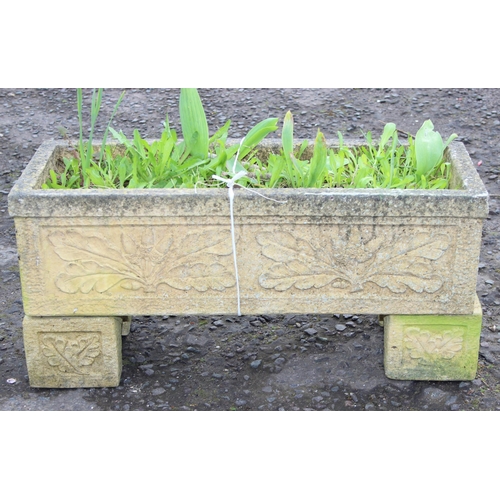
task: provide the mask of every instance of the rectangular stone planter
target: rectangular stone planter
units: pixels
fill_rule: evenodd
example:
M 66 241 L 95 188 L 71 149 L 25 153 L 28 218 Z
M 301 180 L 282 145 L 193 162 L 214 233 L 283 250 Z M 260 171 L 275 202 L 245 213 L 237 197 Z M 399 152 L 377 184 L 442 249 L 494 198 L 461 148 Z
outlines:
M 236 189 L 234 209 L 238 277 L 234 267 L 227 189 L 174 190 L 41 190 L 41 185 L 66 148 L 63 142 L 51 141 L 43 143 L 9 194 L 9 213 L 15 220 L 25 315 L 36 317 L 122 317 L 140 315 L 236 314 L 239 290 L 242 314 L 333 313 L 399 315 L 470 315 L 474 313 L 476 281 L 483 220 L 488 215 L 488 195 L 462 143 L 452 143 L 445 153 L 453 168 L 452 189 L 439 191 L 350 189 L 288 189 L 258 190 L 270 200 L 245 190 Z M 277 142 L 265 141 L 263 150 L 280 148 Z

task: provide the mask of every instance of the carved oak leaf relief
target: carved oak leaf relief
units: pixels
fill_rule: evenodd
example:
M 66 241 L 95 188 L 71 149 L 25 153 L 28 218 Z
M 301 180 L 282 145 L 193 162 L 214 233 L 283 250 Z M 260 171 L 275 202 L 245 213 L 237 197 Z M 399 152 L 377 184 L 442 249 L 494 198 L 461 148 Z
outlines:
M 348 289 L 350 293 L 362 291 L 367 283 L 373 283 L 394 293 L 403 293 L 409 289 L 419 293 L 433 293 L 440 289 L 443 283 L 443 278 L 435 269 L 433 263 L 441 258 L 449 248 L 450 243 L 448 235 L 426 231 L 415 231 L 408 234 L 382 234 L 383 229 L 378 226 L 343 226 L 329 229 L 326 233 L 318 233 L 317 237 L 306 239 L 286 231 L 266 232 L 256 236 L 263 255 L 274 262 L 259 278 L 259 282 L 262 287 L 279 291 L 284 291 L 293 287 L 300 290 L 330 286 L 337 288 Z
M 40 340 L 41 350 L 49 365 L 62 373 L 66 373 L 83 374 L 82 369 L 93 364 L 95 360 L 101 353 L 100 339 L 98 334 L 82 334 L 70 339 L 66 336 L 60 336 L 53 334 L 40 334 Z
M 64 261 L 68 263 L 62 273 L 56 278 L 56 286 L 65 293 L 88 293 L 92 291 L 103 293 L 118 285 L 123 289 L 132 290 L 144 289 L 145 293 L 155 293 L 161 284 L 180 290 L 189 290 L 194 289 L 201 292 L 209 290 L 222 290 L 236 285 L 232 268 L 219 262 L 218 258 L 232 254 L 231 236 L 229 231 L 201 231 L 175 240 L 172 234 L 164 230 L 149 227 L 124 231 L 119 236 L 119 244 L 103 236 L 89 236 L 77 230 L 59 231 L 52 232 L 48 237 L 56 254 Z
M 431 362 L 437 358 L 449 360 L 462 351 L 464 342 L 462 329 L 458 328 L 453 328 L 438 334 L 430 332 L 429 330 L 416 327 L 410 327 L 405 330 L 405 335 L 403 339 L 404 345 L 408 351 L 411 358 L 424 362 Z

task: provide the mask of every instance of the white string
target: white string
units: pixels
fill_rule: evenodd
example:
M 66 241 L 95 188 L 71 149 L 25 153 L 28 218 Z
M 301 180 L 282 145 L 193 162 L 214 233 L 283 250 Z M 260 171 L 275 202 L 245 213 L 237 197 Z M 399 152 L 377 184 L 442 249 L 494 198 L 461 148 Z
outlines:
M 234 216 L 234 186 L 237 185 L 241 188 L 245 189 L 250 192 L 258 195 L 266 199 L 279 203 L 286 203 L 286 200 L 282 201 L 269 198 L 253 190 L 247 188 L 236 183 L 239 179 L 247 176 L 247 172 L 244 170 L 234 174 L 232 178 L 226 179 L 213 174 L 212 178 L 227 184 L 230 207 L 230 213 L 231 233 L 233 257 L 236 280 L 237 294 L 237 315 L 241 317 L 241 304 L 239 280 L 238 265 L 237 261 Z M 233 170 L 236 170 L 236 166 L 241 147 L 245 138 L 243 138 L 240 143 L 234 162 L 234 166 Z

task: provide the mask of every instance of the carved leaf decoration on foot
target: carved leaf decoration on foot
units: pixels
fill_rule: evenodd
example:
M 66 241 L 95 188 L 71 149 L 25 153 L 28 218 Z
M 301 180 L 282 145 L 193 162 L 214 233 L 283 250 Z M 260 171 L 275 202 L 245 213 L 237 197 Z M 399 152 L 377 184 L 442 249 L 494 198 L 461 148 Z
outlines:
M 68 338 L 62 335 L 44 334 L 41 337 L 41 349 L 43 354 L 46 358 L 49 365 L 62 373 L 69 373 L 82 374 L 82 368 L 93 364 L 95 360 L 101 353 L 101 349 L 98 335 L 94 334 L 85 334 L 79 335 L 75 338 Z
M 450 246 L 448 235 L 424 231 L 419 231 L 412 234 L 386 236 L 382 234 L 383 228 L 372 226 L 354 226 L 352 227 L 331 229 L 328 234 L 321 234 L 315 239 L 308 241 L 301 237 L 297 237 L 286 231 L 266 232 L 257 236 L 257 242 L 262 246 L 262 254 L 276 263 L 270 266 L 259 278 L 259 282 L 262 287 L 283 291 L 293 287 L 300 290 L 330 286 L 337 288 L 349 288 L 350 292 L 357 292 L 363 290 L 366 283 L 373 283 L 394 293 L 403 293 L 409 289 L 419 293 L 434 293 L 442 287 L 443 279 L 435 270 L 432 262 L 441 258 Z
M 50 234 L 48 238 L 58 256 L 68 263 L 64 271 L 57 277 L 56 286 L 65 293 L 88 293 L 92 291 L 103 293 L 118 285 L 127 290 L 137 290 L 142 288 L 147 293 L 155 293 L 159 285 L 167 285 L 175 289 L 205 291 L 210 289 L 219 291 L 235 285 L 235 279 L 230 264 L 227 268 L 218 258 L 232 254 L 231 236 L 229 231 L 201 231 L 175 240 L 172 234 L 149 227 L 127 232 L 123 231 L 113 242 L 108 238 L 101 236 L 88 236 L 76 230 L 56 231 Z
M 459 329 L 451 329 L 438 334 L 416 327 L 406 328 L 404 340 L 405 346 L 408 351 L 411 358 L 426 361 L 431 361 L 437 357 L 441 359 L 451 359 L 463 349 L 463 336 Z

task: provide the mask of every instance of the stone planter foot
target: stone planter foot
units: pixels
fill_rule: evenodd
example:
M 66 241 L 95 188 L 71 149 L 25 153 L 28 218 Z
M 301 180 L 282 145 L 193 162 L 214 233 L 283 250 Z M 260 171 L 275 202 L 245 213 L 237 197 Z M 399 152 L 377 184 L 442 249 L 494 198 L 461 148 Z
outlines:
M 119 385 L 122 367 L 122 333 L 127 331 L 127 323 L 122 317 L 41 317 L 25 316 L 23 323 L 23 334 L 30 385 L 34 387 L 47 388 L 115 387 Z
M 482 312 L 480 303 L 476 295 L 474 313 L 469 315 L 389 315 L 384 317 L 384 357 L 385 373 L 388 378 L 399 380 L 421 380 L 444 381 L 473 380 L 476 376 L 482 320 Z

